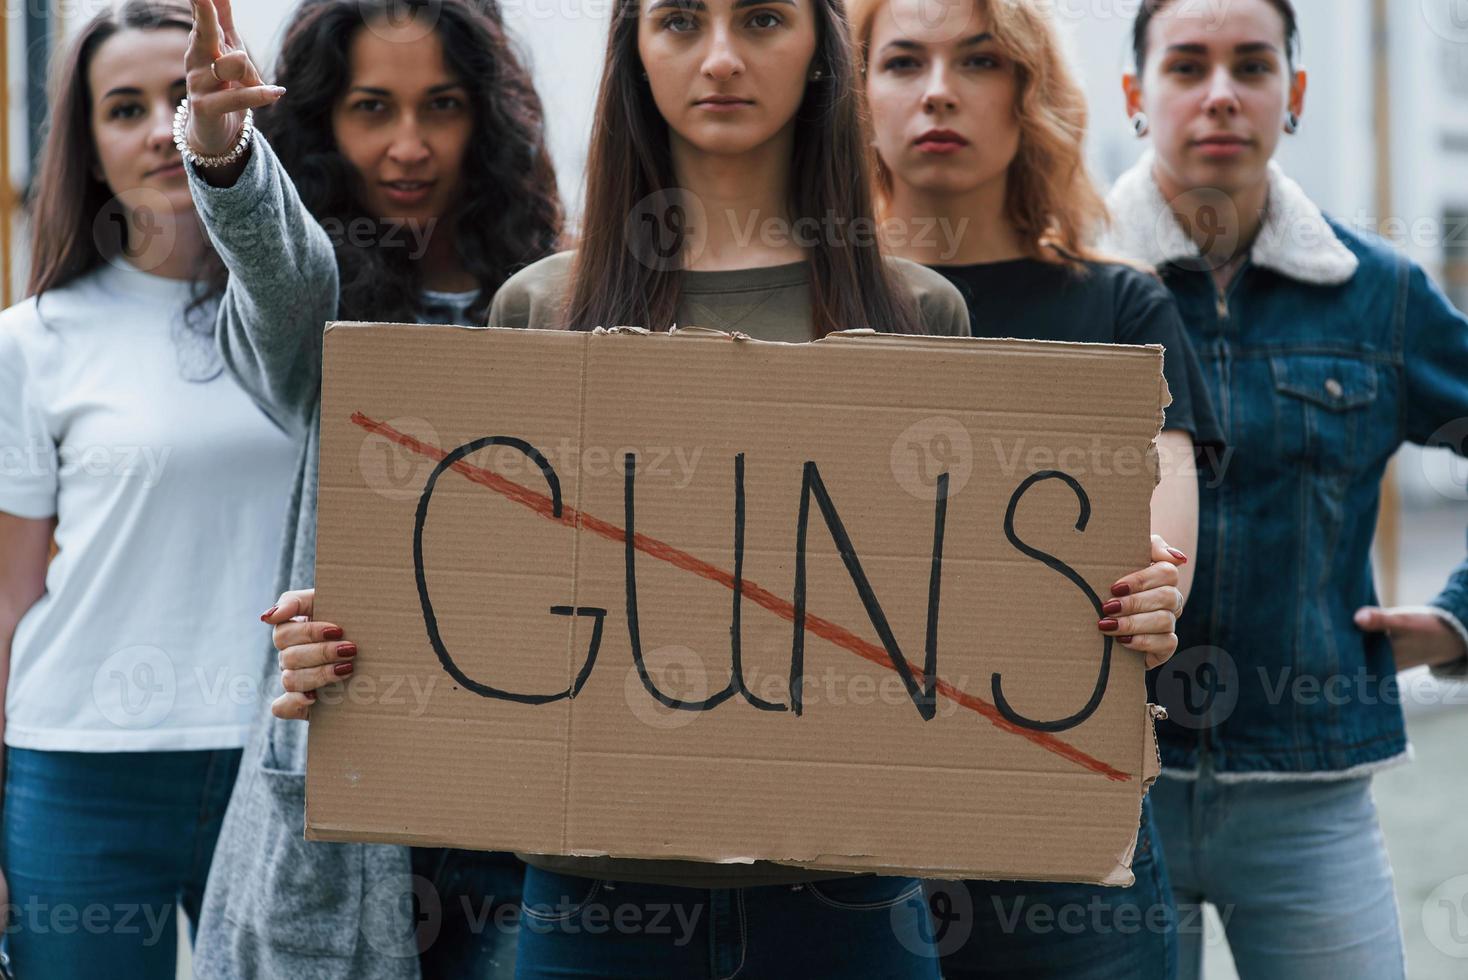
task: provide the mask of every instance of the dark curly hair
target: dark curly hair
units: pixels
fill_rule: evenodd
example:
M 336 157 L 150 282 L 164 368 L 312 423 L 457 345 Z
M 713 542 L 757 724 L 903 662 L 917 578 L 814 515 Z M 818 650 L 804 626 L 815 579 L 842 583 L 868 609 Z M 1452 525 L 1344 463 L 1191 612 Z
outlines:
M 562 212 L 554 170 L 545 145 L 542 105 L 526 68 L 508 37 L 496 3 L 485 0 L 303 0 L 282 43 L 275 80 L 290 93 L 259 115 L 259 126 L 277 152 L 305 204 L 318 221 L 348 223 L 367 217 L 360 194 L 362 176 L 336 146 L 332 124 L 333 107 L 350 86 L 350 44 L 369 22 L 432 18 L 449 69 L 469 91 L 474 135 L 465 156 L 462 185 L 467 190 L 455 223 L 456 247 L 467 270 L 481 285 L 473 315 L 483 320 L 495 290 L 515 271 L 555 251 L 561 236 Z M 352 236 L 334 236 L 342 289 L 337 315 L 343 319 L 413 321 L 422 288 L 421 269 L 406 250 L 351 242 Z

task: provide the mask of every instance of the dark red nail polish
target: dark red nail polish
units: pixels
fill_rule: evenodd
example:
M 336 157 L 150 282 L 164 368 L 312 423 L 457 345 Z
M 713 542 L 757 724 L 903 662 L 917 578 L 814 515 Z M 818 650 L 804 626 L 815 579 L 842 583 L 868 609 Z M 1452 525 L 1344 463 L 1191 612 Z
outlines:
M 1119 623 L 1114 619 L 1108 618 L 1100 620 L 1097 627 L 1104 632 L 1118 629 Z
M 1131 590 L 1128 584 L 1122 583 L 1114 584 L 1111 590 L 1112 595 L 1116 597 L 1125 597 L 1131 594 Z
M 1182 564 L 1186 564 L 1188 561 L 1187 555 L 1174 548 L 1168 548 L 1169 553 Z
M 344 662 L 333 665 L 333 672 L 339 676 L 346 676 L 352 673 L 354 668 L 354 664 L 350 662 Z
M 336 650 L 337 655 L 342 658 L 348 658 L 355 657 L 358 651 L 356 645 L 350 641 L 339 645 Z
M 1117 641 L 1124 644 L 1132 642 L 1134 638 L 1133 636 L 1125 636 L 1123 637 L 1118 637 Z
M 313 701 L 313 702 L 317 700 L 317 693 L 314 691 L 303 692 L 305 697 L 308 701 Z
M 278 610 L 278 605 L 272 607 L 260 616 L 260 620 L 263 622 L 267 622 Z
M 343 630 L 337 626 L 327 626 L 323 631 L 323 639 L 330 641 L 339 640 L 343 638 L 344 634 Z
M 1123 608 L 1123 603 L 1118 599 L 1113 599 L 1106 602 L 1102 607 L 1102 612 L 1106 615 L 1115 615 L 1120 613 Z

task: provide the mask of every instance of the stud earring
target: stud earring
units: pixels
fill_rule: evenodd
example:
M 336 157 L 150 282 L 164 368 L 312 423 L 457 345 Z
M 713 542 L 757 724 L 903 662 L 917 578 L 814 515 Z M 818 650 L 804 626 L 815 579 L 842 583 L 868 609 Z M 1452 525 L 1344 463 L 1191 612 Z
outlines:
M 1301 125 L 1301 120 L 1295 113 L 1291 112 L 1287 114 L 1284 128 L 1286 133 L 1292 135 L 1298 133 Z
M 1134 134 L 1137 138 L 1141 138 L 1145 136 L 1149 130 L 1150 122 L 1146 114 L 1139 111 L 1131 119 L 1131 123 Z

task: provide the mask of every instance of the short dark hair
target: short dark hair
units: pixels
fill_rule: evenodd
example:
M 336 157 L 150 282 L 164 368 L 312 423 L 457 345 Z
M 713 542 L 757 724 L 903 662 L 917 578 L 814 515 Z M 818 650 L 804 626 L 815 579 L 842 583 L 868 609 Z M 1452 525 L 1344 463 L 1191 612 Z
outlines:
M 1135 69 L 1139 75 L 1144 69 L 1148 52 L 1149 29 L 1152 19 L 1168 5 L 1171 0 L 1143 0 L 1137 12 L 1132 31 L 1132 43 Z M 1300 34 L 1296 10 L 1291 0 L 1265 0 L 1281 14 L 1285 27 L 1287 63 L 1293 66 L 1297 59 L 1300 45 Z

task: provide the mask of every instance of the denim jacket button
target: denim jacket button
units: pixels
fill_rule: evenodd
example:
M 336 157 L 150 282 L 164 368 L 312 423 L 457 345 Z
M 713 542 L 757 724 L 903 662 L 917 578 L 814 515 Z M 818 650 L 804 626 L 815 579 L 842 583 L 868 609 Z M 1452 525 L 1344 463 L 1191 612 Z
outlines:
M 1326 392 L 1332 399 L 1340 399 L 1344 393 L 1344 389 L 1340 381 L 1334 378 L 1330 378 L 1325 383 L 1325 388 Z

